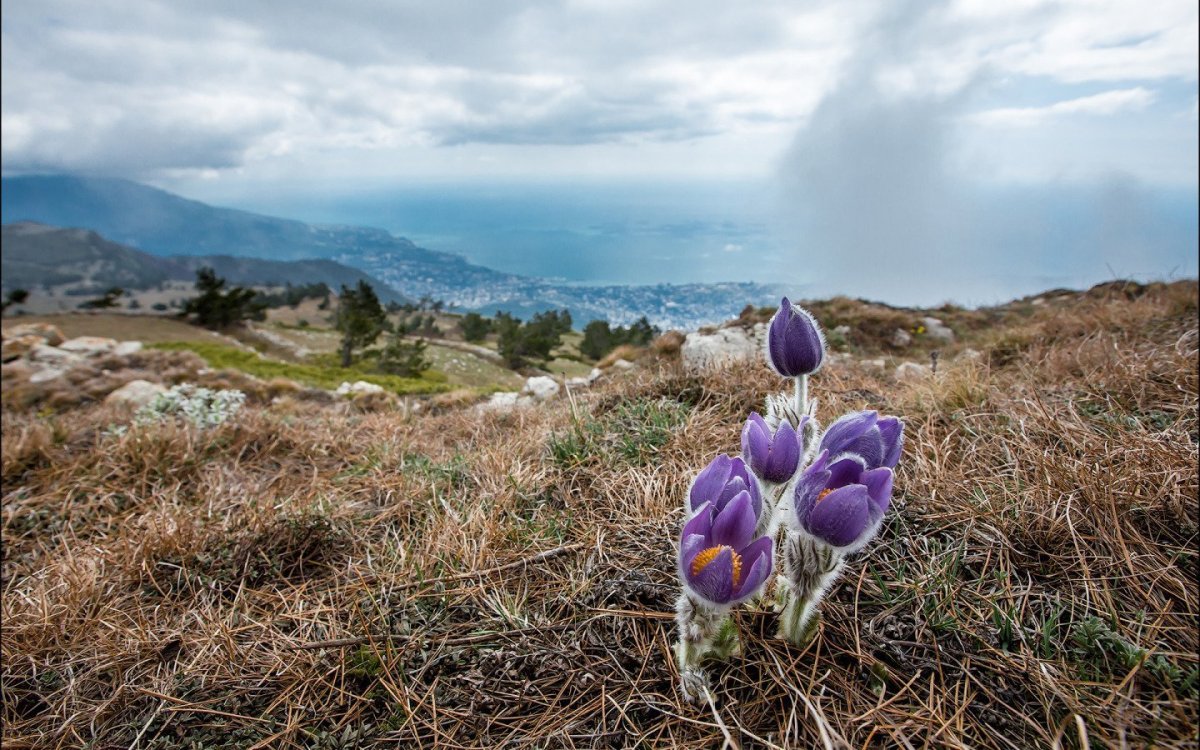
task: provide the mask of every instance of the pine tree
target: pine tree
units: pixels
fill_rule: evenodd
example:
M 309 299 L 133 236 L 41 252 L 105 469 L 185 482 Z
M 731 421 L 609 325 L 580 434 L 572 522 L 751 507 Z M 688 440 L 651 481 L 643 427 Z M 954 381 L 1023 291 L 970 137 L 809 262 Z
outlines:
M 336 318 L 336 329 L 343 334 L 341 344 L 341 367 L 350 367 L 354 349 L 370 346 L 387 327 L 386 313 L 372 287 L 361 279 L 356 288 L 352 289 L 342 286 Z
M 225 329 L 249 319 L 261 320 L 264 316 L 265 305 L 257 299 L 257 293 L 253 289 L 237 286 L 225 290 L 226 280 L 216 275 L 212 268 L 204 267 L 197 270 L 197 279 L 194 286 L 200 295 L 189 299 L 183 304 L 183 316 L 192 316 L 196 324 L 215 330 Z

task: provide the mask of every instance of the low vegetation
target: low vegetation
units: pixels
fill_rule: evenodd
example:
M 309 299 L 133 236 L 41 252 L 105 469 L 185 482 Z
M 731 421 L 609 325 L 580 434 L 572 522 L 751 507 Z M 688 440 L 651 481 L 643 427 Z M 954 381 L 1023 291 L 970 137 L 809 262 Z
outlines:
M 824 600 L 822 630 L 801 650 L 774 638 L 774 613 L 738 611 L 745 657 L 711 669 L 715 701 L 693 705 L 680 700 L 672 655 L 675 543 L 691 474 L 714 454 L 739 448 L 730 426 L 781 385 L 760 363 L 692 376 L 667 359 L 538 408 L 481 414 L 467 406 L 363 413 L 333 401 L 254 398 L 224 424 L 200 431 L 178 422 L 138 425 L 117 408 L 89 402 L 51 414 L 5 405 L 3 416 L 3 626 L 0 686 L 6 747 L 266 748 L 441 747 L 780 747 L 867 748 L 1193 747 L 1200 726 L 1197 556 L 1198 350 L 1196 283 L 1068 297 L 977 329 L 952 322 L 980 357 L 945 360 L 937 375 L 898 382 L 886 371 L 838 360 L 816 375 L 824 415 L 867 408 L 901 416 L 909 427 L 886 527 Z M 254 355 L 199 347 L 215 358 Z
M 404 377 L 377 372 L 371 365 L 370 360 L 357 362 L 346 368 L 340 367 L 332 356 L 314 358 L 314 363 L 295 363 L 261 357 L 255 352 L 221 344 L 191 341 L 187 342 L 163 342 L 152 344 L 151 348 L 167 351 L 191 351 L 199 355 L 212 367 L 233 369 L 263 379 L 286 378 L 306 385 L 333 390 L 346 380 L 361 380 L 381 386 L 390 391 L 399 394 L 432 393 L 449 390 L 443 379 L 435 373 L 426 373 L 419 377 Z

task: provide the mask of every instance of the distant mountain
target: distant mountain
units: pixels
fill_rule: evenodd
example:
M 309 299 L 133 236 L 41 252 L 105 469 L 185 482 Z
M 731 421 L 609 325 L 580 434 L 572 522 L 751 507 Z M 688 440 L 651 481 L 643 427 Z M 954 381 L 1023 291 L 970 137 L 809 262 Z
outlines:
M 354 286 L 362 279 L 371 284 L 383 302 L 407 300 L 388 285 L 366 273 L 330 260 L 279 261 L 221 255 L 207 256 L 156 256 L 111 241 L 92 230 L 54 227 L 31 222 L 22 222 L 0 227 L 0 266 L 4 289 L 27 288 L 73 284 L 91 287 L 117 286 L 128 289 L 145 289 L 172 280 L 194 281 L 196 269 L 207 266 L 232 284 L 251 286 L 303 285 L 323 281 L 336 291 L 340 285 Z
M 251 264 L 248 259 L 332 261 L 358 269 L 412 300 L 427 295 L 464 310 L 504 310 L 524 316 L 540 310 L 569 308 L 580 327 L 591 319 L 605 319 L 614 324 L 629 324 L 644 314 L 659 327 L 689 329 L 735 317 L 746 304 L 777 305 L 781 290 L 772 285 L 745 283 L 598 287 L 557 283 L 546 279 L 508 274 L 470 263 L 460 255 L 425 249 L 381 229 L 343 226 L 321 226 L 211 206 L 126 180 L 56 175 L 6 177 L 0 186 L 0 221 L 5 224 L 26 221 L 91 229 L 107 239 L 158 256 L 204 256 L 193 264 L 210 264 L 233 281 L 243 264 L 257 270 L 241 278 L 263 278 L 259 274 L 283 272 L 282 268 Z M 176 257 L 178 263 L 193 262 Z
M 328 258 L 356 250 L 400 251 L 414 259 L 428 262 L 463 261 L 459 256 L 425 250 L 380 229 L 353 227 L 323 227 L 231 209 L 214 207 L 158 189 L 125 180 L 61 175 L 3 177 L 0 193 L 0 224 L 28 221 L 62 227 L 89 228 L 118 243 L 158 255 L 228 255 L 282 260 Z

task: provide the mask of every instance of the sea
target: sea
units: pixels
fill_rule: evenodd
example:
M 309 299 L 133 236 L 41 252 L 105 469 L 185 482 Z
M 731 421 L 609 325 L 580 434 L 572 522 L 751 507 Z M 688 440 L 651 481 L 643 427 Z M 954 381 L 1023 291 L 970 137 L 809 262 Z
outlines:
M 997 303 L 1055 288 L 1083 288 L 1118 277 L 1147 281 L 1197 277 L 1197 193 L 1195 187 L 1153 189 L 1127 182 L 974 188 L 942 211 L 926 205 L 908 215 L 889 206 L 820 204 L 832 221 L 789 196 L 770 181 L 625 181 L 601 182 L 440 182 L 355 188 L 294 188 L 200 198 L 212 203 L 315 223 L 381 227 L 427 248 L 461 254 L 473 262 L 502 271 L 583 285 L 752 282 L 778 284 L 796 298 L 822 298 L 840 294 L 900 305 L 934 306 L 951 302 L 970 307 Z

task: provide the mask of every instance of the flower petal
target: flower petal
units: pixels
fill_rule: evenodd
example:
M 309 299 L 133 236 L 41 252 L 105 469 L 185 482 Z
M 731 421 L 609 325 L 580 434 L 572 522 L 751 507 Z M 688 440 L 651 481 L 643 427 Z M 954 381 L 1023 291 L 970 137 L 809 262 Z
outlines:
M 721 550 L 711 562 L 700 570 L 696 575 L 692 575 L 690 570 L 685 571 L 685 580 L 688 586 L 701 597 L 715 604 L 727 604 L 731 600 L 733 591 L 733 549 L 726 548 Z
M 681 539 L 678 560 L 679 569 L 681 577 L 686 580 L 688 571 L 691 567 L 696 556 L 704 549 L 710 546 L 706 537 L 699 534 L 684 534 Z
M 771 449 L 770 431 L 762 417 L 755 412 L 750 415 L 743 428 L 741 439 L 742 450 L 744 461 L 749 464 L 756 473 L 761 474 L 768 461 Z
M 890 468 L 894 468 L 898 462 L 902 452 L 904 423 L 896 417 L 890 416 L 879 419 L 877 425 L 880 432 L 884 447 L 884 453 L 881 465 Z
M 714 501 L 718 498 L 728 479 L 732 468 L 732 460 L 727 454 L 720 454 L 695 477 L 689 490 L 689 506 L 693 512 L 705 502 Z
M 863 458 L 867 467 L 874 468 L 881 466 L 884 458 L 885 446 L 881 435 L 877 427 L 873 427 L 853 442 L 846 448 L 846 452 L 857 454 Z
M 748 493 L 750 485 L 747 478 L 735 476 L 730 478 L 722 489 L 717 498 L 715 504 L 718 513 L 725 508 L 733 498 L 743 493 Z
M 808 517 L 807 531 L 835 547 L 846 547 L 854 544 L 871 528 L 872 523 L 866 486 L 855 484 L 835 490 L 814 505 Z
M 834 489 L 845 486 L 849 484 L 860 483 L 859 476 L 866 470 L 867 466 L 863 458 L 855 453 L 845 453 L 836 457 L 828 467 L 831 475 L 826 487 Z
M 774 540 L 770 537 L 761 537 L 739 551 L 742 558 L 742 580 L 733 593 L 735 599 L 739 600 L 753 595 L 771 574 L 773 565 Z
M 739 549 L 749 543 L 752 539 L 758 519 L 753 509 L 749 492 L 741 492 L 729 502 L 723 510 L 717 512 L 713 523 L 711 539 L 713 545 L 727 545 L 735 549 Z
M 894 478 L 894 473 L 890 468 L 883 467 L 862 473 L 860 480 L 867 490 L 868 495 L 874 507 L 873 515 L 877 518 L 883 515 L 889 507 Z
M 799 464 L 801 452 L 800 438 L 789 422 L 782 422 L 774 436 L 774 440 L 770 447 L 769 459 L 763 469 L 759 473 L 762 478 L 770 482 L 781 483 L 785 482 L 793 476 Z
M 830 478 L 830 472 L 825 468 L 828 458 L 828 454 L 823 452 L 818 457 L 809 467 L 802 472 L 793 489 L 793 507 L 798 520 L 802 527 L 807 525 L 808 516 L 820 492 L 824 490 Z
M 878 418 L 878 413 L 874 411 L 861 411 L 847 414 L 835 421 L 825 432 L 822 438 L 820 446 L 821 450 L 827 450 L 833 455 L 847 451 L 850 445 L 874 426 Z
M 707 539 L 711 538 L 712 531 L 713 507 L 711 503 L 704 503 L 687 522 L 684 527 L 681 538 L 685 538 L 691 535 L 700 535 Z

